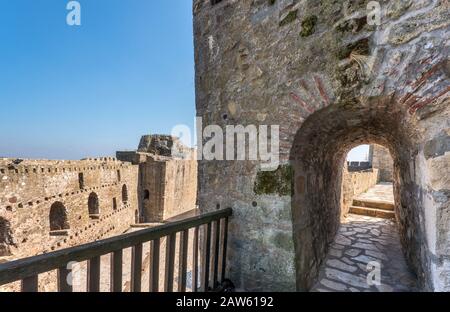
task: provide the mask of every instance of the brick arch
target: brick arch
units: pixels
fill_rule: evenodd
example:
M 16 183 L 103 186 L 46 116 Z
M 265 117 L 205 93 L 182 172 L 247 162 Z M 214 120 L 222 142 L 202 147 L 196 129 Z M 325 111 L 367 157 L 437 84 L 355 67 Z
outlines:
M 56 202 L 51 205 L 49 216 L 50 230 L 51 231 L 57 231 L 70 229 L 69 222 L 68 224 L 67 212 L 66 208 L 63 203 L 59 202 Z

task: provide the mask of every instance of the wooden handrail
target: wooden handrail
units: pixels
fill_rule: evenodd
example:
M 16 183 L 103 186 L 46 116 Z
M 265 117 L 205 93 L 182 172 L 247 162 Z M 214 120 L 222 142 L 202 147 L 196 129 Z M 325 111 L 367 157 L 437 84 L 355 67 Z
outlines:
M 227 220 L 232 214 L 232 209 L 229 208 L 218 211 L 211 212 L 158 226 L 153 228 L 145 229 L 82 245 L 56 251 L 50 253 L 22 259 L 2 264 L 0 264 L 0 285 L 8 284 L 16 281 L 29 279 L 46 272 L 66 267 L 69 262 L 77 262 L 95 259 L 103 255 L 120 251 L 126 248 L 133 247 L 143 243 L 158 240 L 163 237 L 178 233 L 223 219 Z

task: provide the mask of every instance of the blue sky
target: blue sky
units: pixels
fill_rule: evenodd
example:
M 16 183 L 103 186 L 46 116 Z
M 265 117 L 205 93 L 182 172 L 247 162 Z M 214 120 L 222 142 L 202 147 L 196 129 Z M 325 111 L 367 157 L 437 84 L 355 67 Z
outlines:
M 347 160 L 352 161 L 368 161 L 369 145 L 361 145 L 356 147 L 349 152 L 347 156 Z
M 164 1 L 146 0 L 81 0 L 81 26 L 67 26 L 66 21 L 68 0 L 0 0 L 0 106 L 2 113 L 0 128 L 0 157 L 75 159 L 91 156 L 114 155 L 116 150 L 136 148 L 141 135 L 148 133 L 169 133 L 174 125 L 182 123 L 193 127 L 195 112 L 194 89 L 194 70 L 191 1 L 183 0 Z
M 117 150 L 135 149 L 141 135 L 151 133 L 169 133 L 176 124 L 186 124 L 193 129 L 195 112 L 194 87 L 194 67 L 191 0 L 160 1 L 152 0 L 81 0 L 81 26 L 68 26 L 66 22 L 68 0 L 0 0 L 0 106 L 2 114 L 0 125 L 0 157 L 67 159 L 114 155 Z M 348 157 L 352 160 L 364 160 L 368 147 L 353 150 Z

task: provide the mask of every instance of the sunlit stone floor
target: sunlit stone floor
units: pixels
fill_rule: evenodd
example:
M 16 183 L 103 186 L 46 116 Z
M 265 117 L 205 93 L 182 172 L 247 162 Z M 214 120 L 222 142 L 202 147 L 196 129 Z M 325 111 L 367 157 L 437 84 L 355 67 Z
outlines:
M 320 271 L 318 281 L 311 291 L 322 292 L 338 291 L 343 292 L 399 292 L 416 291 L 416 279 L 407 266 L 401 247 L 396 223 L 390 220 L 350 214 L 343 222 L 327 257 Z M 369 272 L 367 264 L 374 261 L 380 263 L 380 285 L 369 285 L 367 279 Z

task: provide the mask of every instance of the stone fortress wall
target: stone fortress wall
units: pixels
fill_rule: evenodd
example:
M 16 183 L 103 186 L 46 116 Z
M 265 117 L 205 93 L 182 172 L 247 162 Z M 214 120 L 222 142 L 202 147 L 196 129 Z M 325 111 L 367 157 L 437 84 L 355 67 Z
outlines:
M 124 233 L 134 221 L 134 210 L 137 205 L 137 167 L 111 158 L 98 158 L 75 161 L 26 160 L 15 164 L 13 159 L 0 159 L 0 225 L 3 238 L 0 256 L 7 256 L 14 259 L 31 256 L 81 244 Z
M 179 140 L 170 136 L 143 136 L 140 143 L 137 151 L 127 152 L 117 152 L 117 157 L 123 161 L 127 161 L 139 166 L 138 189 L 139 197 L 138 204 L 142 222 L 160 222 L 179 214 L 196 208 L 197 183 L 197 164 L 195 150 L 186 147 L 179 142 Z
M 92 158 L 75 161 L 0 159 L 0 261 L 8 261 L 49 252 L 118 235 L 128 231 L 133 224 L 147 222 L 161 222 L 169 218 L 196 208 L 196 161 L 194 157 L 188 159 L 189 153 L 194 151 L 183 146 L 175 139 L 168 136 L 143 136 L 159 149 L 139 152 L 118 152 L 118 156 L 125 161 L 110 157 Z M 177 142 L 178 152 L 172 152 L 174 148 L 168 148 L 162 156 L 163 142 Z

